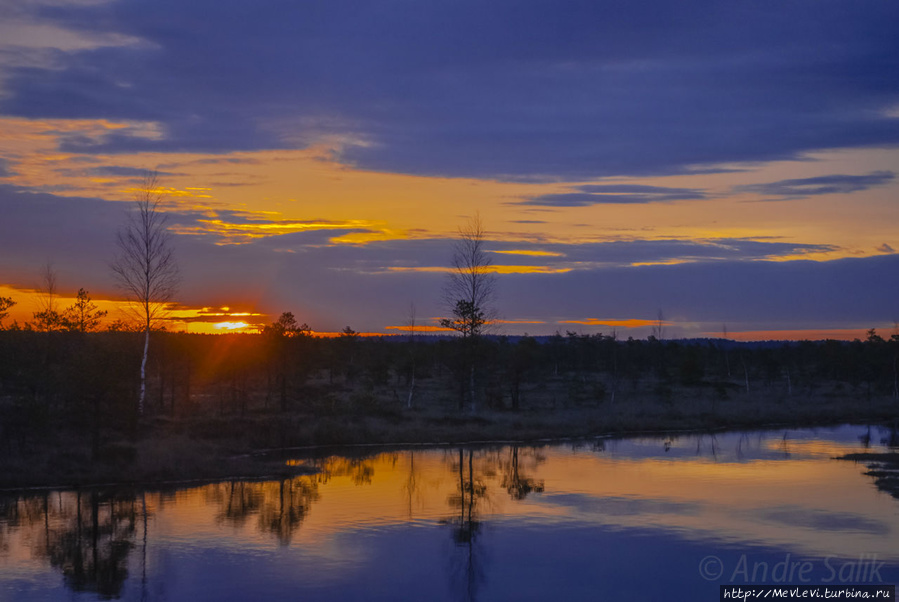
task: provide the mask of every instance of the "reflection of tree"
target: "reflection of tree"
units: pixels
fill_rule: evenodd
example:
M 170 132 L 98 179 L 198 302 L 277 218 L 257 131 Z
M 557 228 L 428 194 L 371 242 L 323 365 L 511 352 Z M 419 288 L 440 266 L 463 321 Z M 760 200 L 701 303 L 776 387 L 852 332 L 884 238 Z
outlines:
M 415 451 L 408 451 L 409 463 L 409 469 L 405 483 L 403 485 L 403 490 L 407 493 L 408 518 L 412 520 L 412 514 L 413 498 L 418 491 L 418 475 L 415 466 Z
M 707 447 L 707 453 L 713 460 L 717 460 L 719 449 L 719 444 L 716 435 L 713 434 L 708 436 L 709 440 Z M 705 436 L 700 434 L 696 439 L 696 447 L 695 454 L 700 457 L 704 455 L 704 450 L 705 444 L 704 442 Z
M 523 474 L 519 459 L 519 445 L 513 445 L 510 449 L 510 458 L 505 468 L 503 475 L 502 485 L 514 500 L 522 500 L 532 492 L 541 492 L 545 489 L 543 481 L 537 481 Z
M 455 556 L 451 572 L 452 585 L 461 600 L 476 601 L 478 588 L 485 580 L 483 563 L 477 542 L 481 527 L 477 514 L 478 502 L 486 496 L 487 488 L 481 478 L 475 478 L 473 467 L 473 450 L 468 450 L 467 469 L 463 451 L 460 447 L 458 462 L 458 492 L 451 495 L 448 501 L 451 507 L 458 508 L 460 513 L 448 522 L 453 528 L 453 539 L 457 550 L 463 554 Z
M 50 560 L 51 565 L 62 571 L 66 585 L 76 592 L 95 592 L 105 599 L 118 597 L 128 575 L 127 564 L 128 556 L 134 545 L 138 512 L 133 495 L 123 496 L 108 495 L 94 491 L 88 494 L 76 493 L 73 505 L 65 503 L 61 495 L 52 515 L 50 503 L 45 496 L 42 526 L 44 536 L 38 551 Z M 70 495 L 65 501 L 72 501 Z
M 375 472 L 375 462 L 384 455 L 376 457 L 358 457 L 354 458 L 338 456 L 333 456 L 325 459 L 315 466 L 319 469 L 319 481 L 325 483 L 329 481 L 331 477 L 350 477 L 355 485 L 370 485 Z M 398 457 L 394 454 L 388 457 L 395 463 Z
M 229 483 L 216 486 L 211 493 L 215 501 L 221 503 L 221 509 L 217 515 L 217 521 L 231 523 L 239 526 L 245 523 L 247 518 L 258 511 L 263 501 L 263 495 L 261 483 L 253 483 L 242 481 L 233 481 Z
M 275 534 L 282 544 L 287 545 L 307 514 L 313 502 L 319 498 L 318 483 L 313 476 L 299 476 L 293 478 L 267 482 L 244 482 L 238 481 L 210 486 L 208 497 L 220 505 L 216 520 L 242 526 L 250 516 L 258 516 L 258 527 L 260 531 Z
M 871 438 L 871 430 L 870 425 L 868 425 L 865 433 L 859 436 L 859 440 L 862 445 L 862 447 L 866 450 L 870 448 Z
M 293 479 L 282 480 L 278 483 L 277 497 L 268 497 L 262 507 L 259 516 L 259 525 L 262 530 L 276 534 L 281 544 L 285 545 L 289 544 L 292 536 L 298 528 L 312 504 L 318 497 L 318 491 L 317 484 L 311 479 L 307 477 L 297 477 Z

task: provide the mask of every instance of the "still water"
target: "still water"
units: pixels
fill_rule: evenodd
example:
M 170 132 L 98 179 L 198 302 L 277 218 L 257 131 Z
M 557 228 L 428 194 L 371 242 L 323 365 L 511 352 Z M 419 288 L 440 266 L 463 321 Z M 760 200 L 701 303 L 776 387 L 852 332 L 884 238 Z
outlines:
M 167 491 L 56 491 L 0 497 L 0 600 L 249 600 L 272 599 L 333 600 L 521 600 L 583 599 L 604 600 L 717 600 L 720 584 L 895 584 L 899 579 L 899 501 L 877 488 L 865 465 L 831 459 L 850 451 L 882 451 L 897 443 L 895 431 L 845 425 L 837 428 L 591 440 L 587 442 L 405 450 L 313 459 L 319 474 L 265 482 L 239 481 L 193 486 Z

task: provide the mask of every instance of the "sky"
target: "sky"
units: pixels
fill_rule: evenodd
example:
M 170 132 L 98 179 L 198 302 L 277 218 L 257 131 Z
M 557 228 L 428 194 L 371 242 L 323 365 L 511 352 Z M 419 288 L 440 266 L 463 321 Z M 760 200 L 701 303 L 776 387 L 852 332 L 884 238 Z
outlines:
M 414 304 L 417 325 L 434 327 L 449 311 L 442 300 L 454 239 L 472 216 L 480 215 L 497 278 L 494 304 L 498 334 L 600 333 L 645 338 L 662 315 L 665 337 L 800 338 L 862 338 L 869 327 L 888 336 L 899 322 L 899 4 L 884 0 L 678 1 L 468 0 L 356 0 L 240 2 L 233 0 L 0 0 L 0 294 L 18 301 L 9 320 L 27 321 L 36 310 L 42 265 L 57 272 L 62 307 L 83 287 L 113 317 L 122 317 L 123 298 L 108 268 L 116 253 L 115 237 L 148 170 L 157 172 L 182 281 L 169 327 L 203 333 L 252 328 L 289 311 L 316 331 L 400 332 Z

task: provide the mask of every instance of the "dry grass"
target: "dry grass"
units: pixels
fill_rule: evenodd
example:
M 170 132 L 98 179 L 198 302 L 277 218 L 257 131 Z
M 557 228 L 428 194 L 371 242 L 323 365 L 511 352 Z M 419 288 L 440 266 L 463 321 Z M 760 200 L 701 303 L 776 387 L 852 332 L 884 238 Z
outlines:
M 832 387 L 790 396 L 775 387 L 746 392 L 735 387 L 682 387 L 649 382 L 617 390 L 613 400 L 611 383 L 560 378 L 523 389 L 522 410 L 484 408 L 475 413 L 459 411 L 453 389 L 435 379 L 418 384 L 414 408 L 405 409 L 405 395 L 395 387 L 344 387 L 323 392 L 312 388 L 313 399 L 294 399 L 294 411 L 275 413 L 252 407 L 246 413 L 220 413 L 214 404 L 207 408 L 199 401 L 190 414 L 173 419 L 158 417 L 143 421 L 133 439 L 109 439 L 95 457 L 82 438 L 62 435 L 46 446 L 36 446 L 27 454 L 0 456 L 0 488 L 51 485 L 73 486 L 94 483 L 139 483 L 283 474 L 290 468 L 258 459 L 253 452 L 265 449 L 363 444 L 401 445 L 556 439 L 632 433 L 753 428 L 777 425 L 806 426 L 852 422 L 893 423 L 899 418 L 899 402 L 890 397 L 869 397 Z

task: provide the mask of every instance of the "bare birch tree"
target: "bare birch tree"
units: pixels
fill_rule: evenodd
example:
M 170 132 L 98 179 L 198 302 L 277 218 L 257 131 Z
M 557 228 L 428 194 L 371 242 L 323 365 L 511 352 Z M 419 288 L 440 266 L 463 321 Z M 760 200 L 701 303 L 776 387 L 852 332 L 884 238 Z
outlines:
M 171 235 L 166 226 L 167 219 L 160 206 L 165 195 L 159 186 L 156 172 L 147 173 L 141 187 L 135 195 L 134 207 L 117 233 L 118 255 L 110 267 L 119 286 L 130 303 L 134 312 L 140 319 L 144 332 L 144 346 L 140 370 L 140 392 L 138 406 L 138 413 L 143 415 L 146 392 L 146 366 L 149 347 L 150 333 L 156 323 L 165 317 L 167 306 L 176 293 L 180 282 L 180 272 L 172 250 Z
M 454 245 L 450 272 L 444 291 L 444 302 L 453 317 L 441 320 L 441 325 L 459 332 L 465 338 L 478 336 L 495 318 L 495 312 L 492 306 L 495 290 L 496 275 L 491 268 L 492 262 L 485 248 L 485 233 L 480 216 L 476 214 L 465 227 L 459 228 L 459 235 Z
M 41 282 L 38 288 L 38 311 L 33 312 L 33 326 L 37 331 L 46 332 L 60 330 L 62 326 L 62 317 L 57 308 L 58 287 L 57 283 L 58 279 L 57 272 L 49 261 L 42 266 L 40 273 Z
M 487 326 L 495 321 L 495 310 L 492 305 L 494 300 L 496 275 L 492 269 L 492 262 L 485 248 L 486 236 L 480 216 L 476 213 L 465 226 L 460 228 L 458 238 L 454 244 L 450 272 L 443 293 L 445 305 L 450 311 L 452 317 L 440 320 L 441 325 L 461 333 L 467 350 L 469 366 L 469 378 L 468 393 L 471 411 L 476 409 L 475 382 L 477 340 Z

